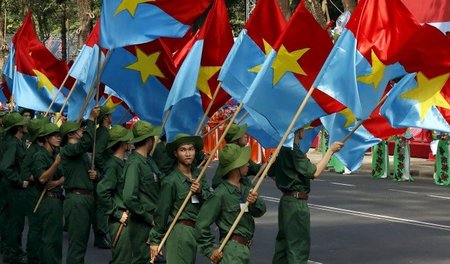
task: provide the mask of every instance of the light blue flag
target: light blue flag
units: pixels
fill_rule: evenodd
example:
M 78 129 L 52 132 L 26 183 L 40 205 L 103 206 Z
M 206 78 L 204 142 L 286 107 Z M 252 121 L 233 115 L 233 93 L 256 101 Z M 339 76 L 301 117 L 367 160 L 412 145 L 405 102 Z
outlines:
M 447 95 L 450 88 L 450 84 L 449 79 L 450 73 L 448 73 L 431 78 L 427 78 L 422 72 L 417 73 L 412 73 L 405 76 L 394 87 L 389 94 L 385 102 L 380 111 L 386 118 L 393 127 L 414 127 L 450 133 L 450 125 L 445 117 L 437 106 L 445 109 L 448 113 L 450 110 L 450 105 L 445 96 L 443 95 Z
M 334 154 L 349 170 L 356 171 L 361 166 L 364 155 L 367 149 L 381 141 L 381 139 L 377 138 L 370 133 L 364 126 L 360 126 L 352 136 L 347 141 L 342 149 L 338 152 Z M 352 113 L 347 108 L 342 111 L 334 114 L 322 117 L 321 122 L 329 134 L 329 146 L 336 141 L 342 141 L 346 135 L 350 132 L 357 123 Z
M 358 119 L 365 120 L 372 113 L 382 96 L 389 81 L 405 74 L 406 72 L 401 64 L 397 63 L 390 65 L 383 65 L 373 52 L 372 55 L 372 66 L 369 62 L 357 49 L 357 42 L 353 34 L 350 30 L 345 29 L 335 45 L 314 83 L 313 86 L 326 93 L 351 109 Z
M 305 129 L 303 139 L 300 140 L 300 149 L 303 153 L 307 153 L 321 129 L 322 129 L 322 125 L 318 125 L 320 126 L 313 127 L 309 127 Z
M 10 52 L 6 60 L 2 71 L 3 79 L 5 80 L 8 87 L 10 90 L 13 86 L 14 74 L 14 68 L 15 62 L 14 64 L 15 56 L 15 51 L 13 43 L 10 43 Z
M 241 124 L 247 124 L 247 134 L 256 139 L 261 146 L 267 149 L 269 148 L 273 148 L 277 146 L 281 139 L 276 131 L 272 129 L 272 128 L 269 124 L 263 125 L 259 124 L 251 115 L 247 114 L 244 108 L 237 116 L 236 120 L 240 120 L 245 114 L 247 116 L 242 120 Z M 292 147 L 292 139 L 290 143 Z

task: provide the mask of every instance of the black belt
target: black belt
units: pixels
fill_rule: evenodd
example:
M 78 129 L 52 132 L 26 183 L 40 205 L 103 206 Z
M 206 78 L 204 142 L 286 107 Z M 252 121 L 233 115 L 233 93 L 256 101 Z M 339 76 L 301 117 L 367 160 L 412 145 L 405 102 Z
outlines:
M 236 234 L 232 234 L 230 238 L 230 240 L 234 241 L 245 246 L 250 247 L 252 243 L 252 240 L 250 239 L 248 239 L 240 235 Z
M 64 195 L 62 193 L 58 193 L 50 192 L 47 191 L 45 194 L 45 196 L 48 196 L 46 197 L 57 199 L 64 200 Z
M 284 192 L 284 195 L 295 197 L 296 199 L 303 200 L 308 200 L 308 194 L 306 192 L 290 191 L 286 191 L 288 192 Z
M 192 220 L 179 220 L 176 222 L 190 227 L 195 228 L 195 226 L 196 222 Z
M 77 189 L 76 188 L 68 190 L 68 193 L 71 193 L 81 195 L 92 195 L 95 193 L 91 190 L 81 189 Z

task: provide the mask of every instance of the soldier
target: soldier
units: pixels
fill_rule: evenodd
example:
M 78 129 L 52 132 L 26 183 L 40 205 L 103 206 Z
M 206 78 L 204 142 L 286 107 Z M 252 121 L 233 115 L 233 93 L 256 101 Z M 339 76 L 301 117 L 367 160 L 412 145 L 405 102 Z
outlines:
M 195 180 L 199 174 L 198 169 L 193 165 L 195 154 L 203 148 L 202 138 L 198 136 L 192 136 L 185 134 L 180 134 L 176 136 L 174 141 L 166 145 L 167 152 L 177 160 L 177 164 L 172 173 L 165 178 L 162 182 L 161 192 L 157 209 L 155 215 L 155 225 L 150 234 L 150 238 L 152 258 L 156 256 L 158 247 L 166 231 L 166 226 L 170 217 L 174 217 L 180 208 L 189 191 L 192 191 L 193 195 L 190 202 L 186 206 L 174 227 L 167 240 L 167 254 L 166 258 L 168 264 L 189 263 L 195 263 L 197 247 L 195 231 L 195 225 L 200 208 L 204 201 L 212 195 L 204 178 L 197 184 Z
M 45 195 L 37 209 L 36 213 L 39 218 L 41 226 L 42 250 L 41 263 L 50 264 L 57 264 L 62 263 L 63 229 L 63 193 L 62 186 L 64 183 L 64 178 L 62 174 L 61 162 L 61 158 L 58 152 L 61 142 L 61 138 L 58 126 L 52 123 L 44 124 L 43 130 L 39 135 L 39 141 L 44 144 L 39 146 L 37 152 L 33 155 L 32 171 L 37 184 L 37 189 L 41 194 L 43 191 Z
M 63 146 L 60 152 L 61 158 L 61 162 L 65 178 L 65 182 L 66 198 L 64 204 L 64 214 L 67 224 L 69 240 L 69 245 L 67 257 L 67 264 L 78 263 L 83 263 L 89 237 L 90 229 L 94 216 L 94 182 L 97 178 L 97 174 L 95 170 L 90 170 L 90 164 L 88 156 L 86 152 L 92 149 L 93 134 L 95 129 L 93 120 L 99 115 L 100 109 L 97 107 L 92 110 L 89 118 L 86 122 L 86 129 L 81 128 L 80 124 L 72 121 L 68 121 L 63 124 L 60 129 Z
M 277 188 L 283 192 L 283 196 L 280 200 L 278 212 L 278 226 L 279 230 L 276 238 L 275 253 L 273 260 L 273 264 L 299 264 L 308 262 L 310 246 L 310 215 L 307 201 L 310 190 L 310 180 L 319 177 L 322 172 L 326 167 L 332 155 L 343 147 L 343 143 L 339 142 L 333 143 L 321 160 L 315 165 L 300 151 L 299 144 L 304 134 L 304 129 L 302 128 L 294 132 L 294 144 L 293 148 L 283 147 L 269 172 L 271 176 L 275 177 Z
M 0 171 L 3 179 L 7 197 L 8 210 L 8 214 L 6 236 L 7 252 L 3 253 L 5 262 L 9 261 L 13 263 L 27 263 L 27 258 L 21 247 L 22 231 L 24 223 L 22 205 L 20 197 L 29 184 L 29 180 L 22 180 L 21 175 L 22 163 L 24 159 L 26 151 L 22 139 L 27 130 L 28 121 L 18 113 L 12 113 L 6 115 L 3 120 L 6 135 L 3 146 L 3 156 L 0 165 Z
M 129 150 L 129 146 L 128 142 L 133 138 L 133 132 L 121 126 L 115 125 L 109 131 L 109 140 L 106 148 L 112 151 L 113 155 L 105 164 L 105 168 L 103 177 L 97 185 L 97 193 L 100 205 L 102 209 L 108 217 L 109 229 L 112 240 L 117 233 L 120 225 L 126 225 L 128 218 L 128 213 L 123 201 L 122 194 L 124 186 L 124 179 L 122 176 L 125 163 L 124 159 L 125 153 Z M 124 227 L 121 234 L 120 238 L 112 249 L 112 263 L 126 263 L 132 258 L 131 249 L 131 244 L 128 233 L 129 228 Z
M 125 184 L 123 191 L 123 200 L 126 208 L 130 211 L 130 215 L 128 223 L 129 235 L 131 242 L 132 257 L 131 264 L 149 263 L 149 252 L 146 244 L 150 230 L 154 224 L 153 214 L 159 199 L 160 182 L 159 181 L 160 173 L 154 161 L 149 156 L 155 142 L 155 136 L 159 136 L 163 128 L 154 126 L 148 122 L 140 120 L 133 126 L 133 132 L 134 138 L 129 142 L 134 144 L 135 148 L 134 152 L 130 155 L 125 165 L 123 176 Z
M 239 214 L 242 206 L 248 201 L 249 203 L 248 211 L 246 211 L 223 250 L 223 259 L 219 262 L 223 264 L 230 263 L 250 263 L 250 246 L 255 228 L 254 217 L 261 217 L 266 211 L 265 203 L 258 195 L 255 191 L 251 190 L 249 186 L 241 183 L 241 178 L 247 174 L 249 167 L 248 161 L 250 160 L 250 147 L 240 147 L 235 144 L 228 144 L 219 152 L 219 166 L 216 173 L 225 180 L 216 188 L 213 196 L 205 202 L 199 213 L 196 228 L 198 236 L 198 242 L 200 251 L 206 256 L 210 258 L 213 263 L 218 263 L 222 256 L 214 246 L 215 237 L 211 233 L 210 228 L 211 224 L 216 223 L 219 229 L 221 239 L 225 237 Z
M 99 126 L 96 132 L 95 166 L 99 177 L 98 182 L 103 176 L 106 162 L 111 158 L 112 154 L 110 149 L 107 149 L 108 141 L 108 132 L 112 124 L 112 110 L 104 106 L 100 106 L 100 113 L 97 119 Z M 95 202 L 95 215 L 93 227 L 95 237 L 94 242 L 94 246 L 103 249 L 107 249 L 111 248 L 111 241 L 109 237 L 108 219 L 104 211 L 103 212 L 103 207 L 99 205 L 98 197 L 94 194 Z
M 40 263 L 41 256 L 40 252 L 41 244 L 41 224 L 37 215 L 33 211 L 40 194 L 36 186 L 37 179 L 34 176 L 32 171 L 34 155 L 40 148 L 43 144 L 37 138 L 42 131 L 45 124 L 49 123 L 49 120 L 45 118 L 37 118 L 30 121 L 28 125 L 28 143 L 25 156 L 22 165 L 22 172 L 21 179 L 29 181 L 29 187 L 23 190 L 22 202 L 23 217 L 28 217 L 28 225 L 29 227 L 27 239 L 27 249 L 28 263 Z
M 167 145 L 166 136 L 164 135 L 160 137 L 160 142 L 157 143 L 153 156 L 153 158 L 155 161 L 160 171 L 165 175 L 169 175 L 172 171 L 175 165 L 176 165 L 176 161 L 166 152 L 166 143 Z
M 247 128 L 247 124 L 241 125 L 232 124 L 225 138 L 227 144 L 235 144 L 241 147 L 247 146 L 248 142 L 248 137 L 246 134 Z M 251 160 L 249 160 L 249 168 L 248 175 L 256 175 L 258 172 L 261 166 L 260 164 L 257 164 Z M 222 177 L 218 176 L 217 171 L 213 178 L 212 183 L 212 187 L 215 188 L 223 181 Z M 240 180 L 245 184 L 251 186 L 251 183 L 247 177 L 245 177 Z
M 5 232 L 7 231 L 6 226 L 7 221 L 8 217 L 7 212 L 7 207 L 6 190 L 3 183 L 4 181 L 2 176 L 0 173 L 0 240 L 1 238 L 0 245 L 0 254 L 3 254 L 5 252 L 6 244 L 6 236 Z M 6 111 L 0 111 L 0 146 L 3 146 L 4 136 L 3 118 L 6 114 Z M 1 147 L 0 150 L 0 161 L 3 154 L 3 147 Z

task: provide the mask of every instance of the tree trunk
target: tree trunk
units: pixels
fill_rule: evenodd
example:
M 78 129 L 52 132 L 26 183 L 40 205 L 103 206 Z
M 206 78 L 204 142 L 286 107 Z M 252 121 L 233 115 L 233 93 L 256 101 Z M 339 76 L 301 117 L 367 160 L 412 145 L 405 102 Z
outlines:
M 290 1 L 288 0 L 278 0 L 278 1 L 280 8 L 286 19 L 287 21 L 290 18 L 292 13 L 291 14 L 290 5 Z
M 311 13 L 319 24 L 323 27 L 325 27 L 326 23 L 326 20 L 324 12 L 322 10 L 322 1 L 318 0 L 305 0 L 305 5 L 306 7 Z
M 92 0 L 77 0 L 78 12 L 79 19 L 80 23 L 80 27 L 78 30 L 78 48 L 81 48 L 87 39 L 92 28 L 92 24 L 94 17 L 93 13 L 91 8 L 93 3 Z
M 61 16 L 60 20 L 61 26 L 61 58 L 63 61 L 67 61 L 67 28 L 66 24 L 67 18 L 67 7 L 66 3 L 62 3 L 60 6 L 61 12 Z
M 2 0 L 0 0 L 0 10 L 2 11 L 0 14 L 0 69 L 3 69 L 4 62 L 7 55 L 7 44 L 5 40 L 5 27 L 6 29 L 5 20 L 5 14 L 7 14 L 6 5 L 6 3 Z
M 344 7 L 344 10 L 347 11 L 353 12 L 354 9 L 356 5 L 356 0 L 342 0 L 342 3 Z

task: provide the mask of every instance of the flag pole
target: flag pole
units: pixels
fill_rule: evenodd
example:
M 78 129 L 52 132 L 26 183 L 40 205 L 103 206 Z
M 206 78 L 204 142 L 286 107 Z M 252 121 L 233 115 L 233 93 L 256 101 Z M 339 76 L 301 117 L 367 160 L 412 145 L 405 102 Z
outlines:
M 68 102 L 68 101 L 72 95 L 75 88 L 77 84 L 78 80 L 77 78 L 72 86 L 68 95 L 61 108 L 59 112 L 59 116 L 57 120 L 54 122 L 56 123 L 58 122 L 62 115 L 63 111 L 65 108 Z
M 311 88 L 306 95 L 289 125 L 275 151 L 271 156 L 266 166 L 263 171 L 261 176 L 256 184 L 253 189 L 256 193 L 257 192 L 262 183 L 266 176 L 270 168 L 275 161 L 284 143 L 289 135 L 300 115 L 305 107 L 308 100 L 311 97 L 312 93 L 316 88 L 312 87 Z M 240 212 L 218 249 L 219 252 L 222 252 L 226 244 L 235 230 L 242 217 L 250 204 L 247 200 L 246 203 L 242 207 Z
M 236 124 L 239 125 L 240 125 L 240 124 L 249 114 L 249 112 L 246 112 L 238 121 Z
M 255 176 L 252 180 L 251 182 L 253 186 L 254 183 L 255 184 L 256 181 L 260 176 L 264 170 L 267 165 L 267 162 L 265 162 L 261 167 Z
M 99 48 L 98 59 L 98 74 L 97 74 L 94 87 L 96 87 L 96 102 L 95 106 L 98 107 L 100 90 L 100 83 L 101 71 L 103 68 L 104 64 L 101 64 L 101 58 L 102 52 L 101 48 Z M 98 117 L 96 117 L 94 121 L 94 126 L 95 130 L 93 132 L 93 140 L 91 166 L 91 170 L 94 170 L 95 168 L 96 145 L 97 126 L 98 124 Z M 110 54 L 108 51 L 108 55 Z
M 170 107 L 168 111 L 165 113 L 161 127 L 163 132 L 164 127 L 167 122 L 172 110 L 172 107 Z M 160 138 L 160 135 L 159 135 L 155 137 L 155 140 L 152 149 L 150 153 L 150 156 L 153 156 L 155 149 L 156 151 L 156 146 Z
M 201 130 L 206 119 L 213 105 L 216 98 L 217 98 L 218 94 L 221 89 L 221 82 L 218 82 L 218 84 L 216 88 L 213 96 L 210 101 L 206 110 L 202 118 L 194 135 L 197 136 L 198 136 L 201 131 Z
M 52 101 L 49 106 L 47 110 L 44 115 L 44 117 L 47 117 L 50 111 L 57 99 L 62 90 L 62 88 L 66 82 L 69 76 L 69 72 L 68 72 L 65 77 L 59 88 L 57 92 L 53 98 Z
M 170 233 L 173 229 L 178 219 L 181 215 L 194 192 L 189 191 L 186 197 L 177 213 L 173 219 L 158 247 L 156 256 L 160 252 Z M 219 148 L 221 143 L 224 139 L 234 121 L 241 110 L 243 106 L 243 103 L 240 103 L 229 123 L 225 129 L 217 144 L 211 153 L 215 153 Z M 205 174 L 206 170 L 213 159 L 215 155 L 210 155 L 208 159 L 202 169 L 198 177 L 196 178 L 195 183 L 199 183 Z M 154 263 L 155 256 L 151 259 L 151 263 Z
M 342 143 L 345 143 L 356 131 L 362 124 L 365 120 L 360 120 L 353 128 L 344 138 L 342 141 Z M 376 109 L 382 104 L 383 104 L 386 99 L 387 99 L 388 93 L 386 93 L 380 100 L 372 111 L 372 112 Z
M 218 128 L 224 124 L 225 123 L 232 118 L 233 115 L 229 115 L 218 124 L 211 129 L 206 133 L 203 135 L 201 136 L 204 138 L 211 134 L 213 132 Z

